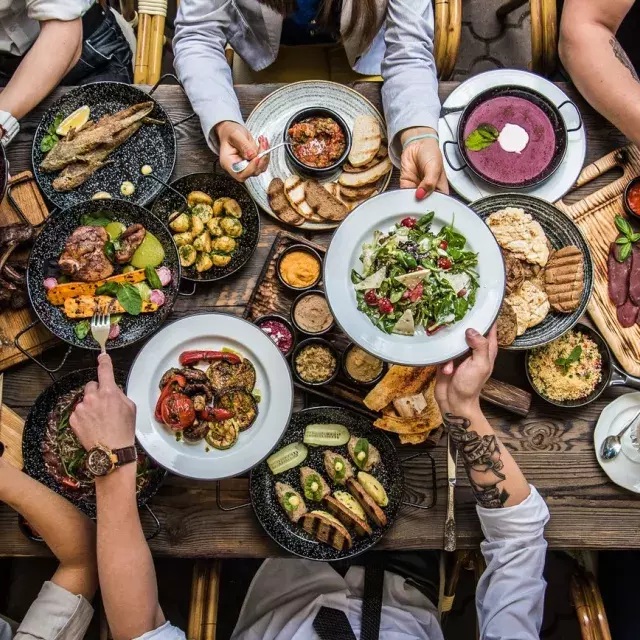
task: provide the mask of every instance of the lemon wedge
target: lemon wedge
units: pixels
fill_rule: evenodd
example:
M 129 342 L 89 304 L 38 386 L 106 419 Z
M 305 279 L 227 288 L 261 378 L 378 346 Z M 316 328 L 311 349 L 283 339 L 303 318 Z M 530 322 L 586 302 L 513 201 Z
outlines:
M 84 105 L 65 118 L 56 129 L 56 134 L 62 136 L 66 136 L 72 128 L 78 129 L 86 124 L 90 115 L 90 106 Z

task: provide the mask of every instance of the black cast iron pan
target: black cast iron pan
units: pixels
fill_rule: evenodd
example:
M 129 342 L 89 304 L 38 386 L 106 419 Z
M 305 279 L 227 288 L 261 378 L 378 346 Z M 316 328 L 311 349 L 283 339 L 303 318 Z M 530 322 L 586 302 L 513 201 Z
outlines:
M 2 201 L 7 191 L 8 182 L 9 176 L 9 165 L 4 147 L 1 143 L 0 146 L 0 201 Z
M 529 360 L 531 352 L 527 352 L 525 363 L 526 375 L 531 386 L 542 399 L 556 406 L 566 408 L 574 408 L 586 405 L 594 401 L 602 395 L 606 389 L 616 386 L 626 386 L 640 391 L 640 379 L 626 373 L 615 361 L 606 342 L 599 332 L 584 324 L 580 323 L 575 325 L 574 329 L 585 334 L 595 342 L 598 347 L 601 358 L 601 379 L 591 394 L 582 399 L 563 401 L 553 400 L 539 392 L 533 383 L 529 369 Z
M 274 477 L 265 461 L 255 467 L 250 473 L 250 490 L 251 504 L 260 523 L 269 536 L 286 551 L 301 557 L 322 561 L 333 561 L 353 557 L 362 553 L 374 546 L 390 529 L 398 516 L 398 511 L 402 504 L 426 510 L 436 503 L 435 470 L 432 459 L 433 498 L 429 506 L 402 501 L 405 490 L 405 480 L 402 464 L 415 456 L 401 460 L 391 440 L 384 432 L 372 428 L 370 420 L 359 414 L 338 407 L 313 407 L 293 414 L 286 432 L 279 444 L 277 450 L 288 444 L 303 441 L 305 428 L 311 424 L 340 424 L 345 426 L 353 436 L 366 437 L 380 451 L 381 461 L 370 473 L 382 483 L 389 497 L 389 505 L 383 509 L 389 521 L 385 527 L 372 526 L 374 535 L 360 538 L 352 532 L 353 546 L 349 550 L 341 552 L 319 541 L 303 530 L 301 525 L 290 522 L 278 502 L 275 492 L 275 483 L 279 481 L 289 484 L 302 494 L 299 478 L 299 466 L 309 466 L 320 473 L 334 490 L 345 490 L 344 487 L 333 486 L 324 469 L 323 457 L 325 450 L 330 449 L 350 460 L 346 445 L 338 447 L 308 447 L 308 456 L 303 464 Z M 325 509 L 321 504 L 305 500 L 308 510 Z
M 584 125 L 578 108 L 572 101 L 568 100 L 557 106 L 541 93 L 525 87 L 516 85 L 504 85 L 494 87 L 480 93 L 466 105 L 458 122 L 457 135 L 457 142 L 446 141 L 443 146 L 443 152 L 447 162 L 454 171 L 459 171 L 467 167 L 479 178 L 492 185 L 514 189 L 530 188 L 543 182 L 555 172 L 564 158 L 567 147 L 567 134 L 578 130 Z M 465 145 L 464 132 L 468 119 L 476 108 L 481 104 L 497 97 L 515 97 L 524 99 L 539 107 L 548 118 L 553 128 L 555 136 L 555 147 L 553 156 L 550 162 L 541 173 L 528 180 L 518 183 L 503 182 L 489 178 L 480 172 L 469 159 L 469 153 Z M 566 105 L 572 105 L 578 115 L 579 123 L 577 127 L 568 129 L 560 110 Z M 464 163 L 460 166 L 454 165 L 449 158 L 447 152 L 447 145 L 456 145 Z M 446 112 L 451 113 L 455 109 L 451 109 Z
M 42 449 L 43 440 L 45 436 L 49 416 L 61 396 L 77 389 L 82 389 L 89 381 L 97 379 L 97 371 L 93 369 L 83 369 L 72 373 L 55 382 L 39 395 L 30 411 L 24 426 L 22 446 L 25 472 L 32 477 L 67 499 L 92 519 L 96 517 L 96 505 L 94 500 L 80 498 L 74 490 L 66 487 L 57 481 L 47 470 Z M 166 475 L 166 470 L 154 466 L 154 470 L 150 481 L 137 497 L 138 506 L 143 507 L 158 491 Z M 123 371 L 115 370 L 115 377 L 118 384 L 125 388 L 127 375 Z
M 152 213 L 167 224 L 172 213 L 185 208 L 185 202 L 173 189 L 186 197 L 191 191 L 202 191 L 213 198 L 228 197 L 235 199 L 242 209 L 242 216 L 240 220 L 244 229 L 243 235 L 238 238 L 238 245 L 229 264 L 224 267 L 216 267 L 199 274 L 194 267 L 182 267 L 182 279 L 197 283 L 217 281 L 232 275 L 244 266 L 256 249 L 260 234 L 260 219 L 257 206 L 244 186 L 226 174 L 208 173 L 193 173 L 177 179 L 158 196 L 151 209 Z
M 173 275 L 172 282 L 163 289 L 166 299 L 164 305 L 154 313 L 141 314 L 137 316 L 124 315 L 120 323 L 121 329 L 119 337 L 106 343 L 109 349 L 126 346 L 149 336 L 159 328 L 171 311 L 177 297 L 181 271 L 176 247 L 166 226 L 145 208 L 120 199 L 85 201 L 50 215 L 36 239 L 30 254 L 27 275 L 28 294 L 33 308 L 39 319 L 53 334 L 70 344 L 81 348 L 97 350 L 100 346 L 90 335 L 80 340 L 73 331 L 78 321 L 68 319 L 60 307 L 53 306 L 47 299 L 43 282 L 45 278 L 56 275 L 57 262 L 68 238 L 75 229 L 82 225 L 82 217 L 86 214 L 103 213 L 128 226 L 134 223 L 140 223 L 159 240 L 165 250 L 165 257 L 162 264 L 170 269 Z M 16 336 L 16 345 L 20 336 Z
M 161 188 L 152 181 L 145 180 L 140 171 L 143 165 L 150 165 L 155 175 L 165 181 L 170 179 L 176 160 L 177 146 L 174 126 L 184 122 L 187 118 L 174 123 L 160 103 L 152 97 L 153 92 L 166 77 L 176 78 L 168 73 L 148 93 L 134 86 L 116 82 L 97 82 L 74 88 L 54 102 L 44 114 L 34 136 L 32 151 L 32 162 L 34 175 L 41 190 L 52 203 L 61 208 L 65 208 L 90 198 L 97 192 L 104 191 L 110 193 L 112 197 L 120 197 L 120 187 L 125 180 L 135 184 L 135 192 L 128 200 L 140 204 L 147 204 L 157 195 Z M 58 113 L 65 117 L 86 104 L 90 109 L 90 119 L 94 121 L 107 114 L 112 114 L 122 109 L 147 101 L 154 101 L 154 108 L 149 117 L 162 121 L 164 124 L 145 124 L 128 140 L 109 156 L 109 164 L 96 171 L 85 183 L 70 192 L 57 192 L 51 184 L 59 172 L 47 173 L 41 170 L 40 166 L 46 154 L 41 151 L 41 142 Z

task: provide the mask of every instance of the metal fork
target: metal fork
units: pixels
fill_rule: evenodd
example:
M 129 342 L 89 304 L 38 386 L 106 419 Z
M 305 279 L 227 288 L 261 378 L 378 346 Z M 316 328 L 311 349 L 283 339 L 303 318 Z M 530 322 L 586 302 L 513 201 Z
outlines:
M 101 353 L 106 353 L 106 343 L 110 330 L 110 314 L 108 313 L 98 312 L 93 315 L 91 322 L 91 330 L 93 338 L 98 342 L 101 348 Z

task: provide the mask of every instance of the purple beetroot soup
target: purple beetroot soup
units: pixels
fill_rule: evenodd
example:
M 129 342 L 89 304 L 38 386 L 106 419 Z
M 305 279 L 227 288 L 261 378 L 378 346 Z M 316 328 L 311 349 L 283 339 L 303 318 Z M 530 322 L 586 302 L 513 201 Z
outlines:
M 468 161 L 478 173 L 492 181 L 516 185 L 536 178 L 548 167 L 554 155 L 556 142 L 554 130 L 549 118 L 538 106 L 527 100 L 519 97 L 502 96 L 490 99 L 478 106 L 471 114 L 467 121 L 464 131 L 464 140 L 481 124 L 491 124 L 500 132 L 507 123 L 517 125 L 526 131 L 529 137 L 528 144 L 521 153 L 508 152 L 502 149 L 497 141 L 488 147 L 480 151 L 467 150 Z

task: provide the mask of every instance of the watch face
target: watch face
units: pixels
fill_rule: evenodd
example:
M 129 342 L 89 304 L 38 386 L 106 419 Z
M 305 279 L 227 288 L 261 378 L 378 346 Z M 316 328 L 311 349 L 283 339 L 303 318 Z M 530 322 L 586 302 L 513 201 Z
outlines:
M 112 462 L 109 453 L 101 449 L 95 448 L 89 452 L 87 459 L 87 467 L 94 476 L 103 476 L 108 474 L 112 467 Z

